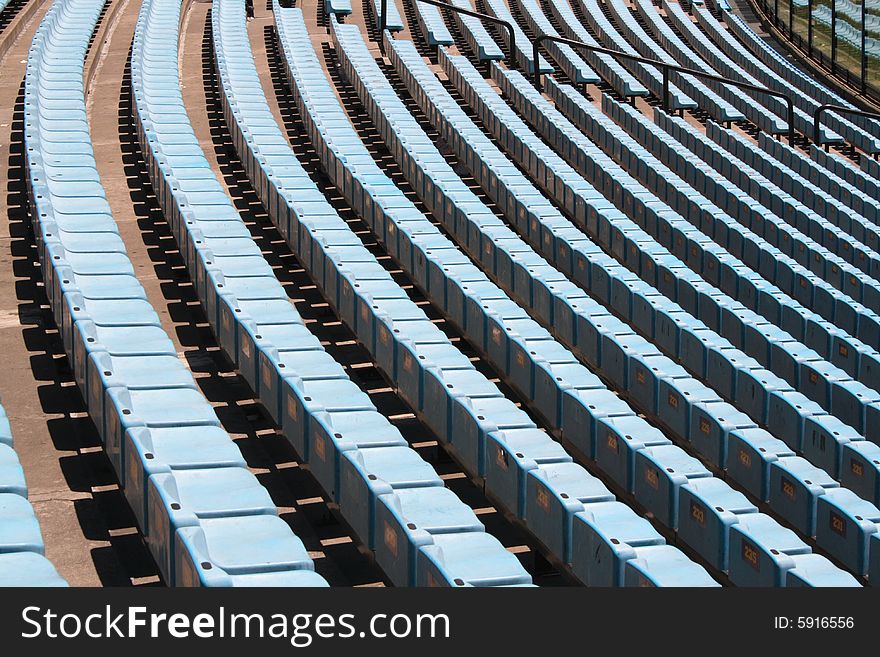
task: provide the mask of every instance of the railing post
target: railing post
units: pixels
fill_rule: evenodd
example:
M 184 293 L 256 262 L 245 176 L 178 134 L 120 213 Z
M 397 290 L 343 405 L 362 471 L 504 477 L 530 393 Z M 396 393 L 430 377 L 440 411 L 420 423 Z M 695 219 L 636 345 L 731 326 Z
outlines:
M 511 60 L 515 67 L 518 65 L 515 48 L 515 35 L 513 27 L 509 22 L 505 21 L 499 21 L 506 29 L 508 33 L 508 46 Z
M 534 83 L 539 92 L 543 92 L 543 83 L 538 64 L 539 50 L 539 44 L 544 40 L 545 35 L 541 34 L 533 41 L 533 75 Z
M 379 27 L 379 41 L 380 49 L 384 55 L 385 50 L 384 39 L 384 33 L 386 25 L 387 0 L 381 0 L 380 6 Z
M 821 115 L 826 109 L 826 105 L 820 105 L 815 111 L 813 124 L 813 140 L 816 145 L 821 145 Z
M 668 114 L 670 111 L 670 107 L 671 103 L 669 98 L 670 94 L 669 89 L 669 67 L 663 64 L 662 69 L 663 80 L 662 83 L 663 87 L 662 90 L 662 107 Z

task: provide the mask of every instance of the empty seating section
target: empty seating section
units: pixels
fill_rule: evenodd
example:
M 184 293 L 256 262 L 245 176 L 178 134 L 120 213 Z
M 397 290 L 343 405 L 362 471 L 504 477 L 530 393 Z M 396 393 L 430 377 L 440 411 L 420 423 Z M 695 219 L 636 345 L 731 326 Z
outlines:
M 509 207 L 514 200 L 504 200 L 503 191 L 493 196 L 492 189 L 496 187 L 499 191 L 507 184 L 516 185 L 516 176 L 508 169 L 504 176 L 499 173 L 493 173 L 504 159 L 498 152 L 494 159 L 489 152 L 495 150 L 470 122 L 448 95 L 444 97 L 444 93 L 439 83 L 419 59 L 411 45 L 400 41 L 394 41 L 387 51 L 392 57 L 393 62 L 422 109 L 438 128 L 445 142 L 456 145 L 458 158 L 467 163 L 471 171 L 501 207 Z M 689 477 L 702 477 L 708 474 L 697 462 L 690 463 L 681 450 L 675 450 L 671 447 L 663 447 L 664 439 L 658 435 L 658 439 L 644 440 L 644 433 L 638 443 L 633 442 L 633 438 L 629 438 L 629 443 L 620 441 L 615 434 L 608 434 L 607 438 L 600 433 L 596 435 L 592 447 L 598 465 L 605 468 L 618 482 L 622 482 L 627 489 L 636 493 L 636 497 L 654 511 L 655 515 L 662 517 L 664 507 L 669 515 L 663 518 L 665 522 L 675 524 L 678 505 L 671 508 L 662 504 L 651 503 L 650 489 L 640 488 L 641 482 L 655 480 L 652 476 L 644 474 L 658 471 L 655 467 L 639 470 L 639 460 L 642 455 L 651 454 L 653 459 L 657 459 L 669 465 L 674 462 L 678 464 L 675 470 L 683 473 L 694 467 L 692 475 L 684 476 L 674 484 L 666 483 L 670 492 L 674 493 L 675 488 L 687 482 Z M 637 375 L 632 374 L 636 362 L 634 353 L 633 364 L 630 368 L 629 386 L 621 374 L 615 377 L 612 358 L 607 371 L 603 369 L 603 364 L 596 358 L 587 356 L 589 364 L 596 367 L 623 388 L 632 391 Z M 498 233 L 501 227 L 493 228 L 491 235 L 496 246 L 495 260 L 508 249 L 514 249 L 515 240 Z M 669 395 L 681 400 L 682 410 L 688 405 L 687 397 L 678 397 L 678 391 L 686 389 L 685 395 L 691 396 L 693 388 L 688 389 L 686 375 L 679 369 L 679 377 L 676 381 L 679 386 L 666 388 Z M 546 250 L 548 257 L 557 250 L 570 255 L 578 252 L 578 247 L 564 243 L 561 233 L 564 229 L 559 225 L 552 230 L 556 233 L 558 247 L 554 245 Z M 650 413 L 657 414 L 656 398 L 666 399 L 666 396 L 658 392 L 643 394 L 644 403 Z M 412 134 L 413 126 L 400 123 L 406 119 L 395 113 L 393 125 L 401 127 L 400 133 L 407 135 Z M 613 318 L 602 308 L 600 318 L 609 332 L 614 333 Z M 518 226 L 536 222 L 535 204 L 522 213 L 525 217 L 527 211 L 533 220 L 512 221 Z M 649 362 L 653 361 L 662 367 L 663 358 L 654 348 L 654 356 L 648 352 L 641 354 Z M 587 310 L 576 319 L 578 327 L 586 325 L 592 318 Z M 702 397 L 704 402 L 724 404 L 715 394 Z M 525 247 L 516 247 L 515 258 L 522 258 L 525 253 Z M 589 299 L 577 299 L 577 306 L 590 307 Z M 575 323 L 568 319 L 558 318 L 556 323 L 562 326 Z M 479 251 L 476 244 L 472 243 L 470 250 L 478 258 Z M 530 269 L 535 267 L 538 263 L 525 259 L 526 264 Z M 670 361 L 666 366 L 666 371 L 676 371 Z M 457 228 L 450 228 L 451 233 L 455 231 L 462 233 L 471 232 Z M 646 385 L 646 389 L 656 390 L 657 383 Z M 617 333 L 618 337 L 625 337 L 628 328 L 623 327 L 625 332 Z M 639 390 L 631 392 L 634 398 L 639 399 Z M 669 493 L 662 495 L 657 495 L 657 499 L 666 499 Z M 384 94 L 376 92 L 375 98 L 385 98 Z M 594 348 L 583 350 L 594 354 L 598 350 Z M 389 145 L 393 152 L 397 151 L 393 141 Z M 506 271 L 506 267 L 496 266 L 499 272 Z M 755 426 L 747 418 L 745 426 Z M 652 373 L 647 379 L 660 376 Z M 427 181 L 430 177 L 426 171 L 424 179 Z M 620 456 L 620 448 L 624 448 L 623 457 Z M 522 180 L 517 188 L 523 190 Z M 534 235 L 540 232 L 536 229 L 532 229 Z M 560 308 L 559 297 L 555 307 Z M 668 414 L 673 417 L 677 412 L 673 411 Z M 454 198 L 460 199 L 461 195 L 457 193 Z M 591 263 L 594 268 L 602 265 Z M 560 283 L 555 283 L 553 287 L 560 287 Z M 684 434 L 684 429 L 679 429 L 680 434 Z M 466 238 L 462 237 L 460 241 L 465 242 Z M 518 212 L 512 212 L 514 218 Z M 686 420 L 680 426 L 686 426 Z M 523 301 L 524 305 L 528 306 L 528 302 Z M 596 335 L 594 327 L 592 335 Z M 689 412 L 685 411 L 685 419 Z M 535 242 L 541 242 L 539 237 Z M 764 434 L 768 440 L 769 435 Z
M 850 182 L 843 180 L 815 162 L 806 155 L 777 140 L 768 138 L 767 135 L 759 135 L 758 145 L 770 158 L 754 155 L 753 166 L 763 164 L 764 168 L 775 167 L 778 162 L 786 166 L 792 172 L 782 178 L 803 195 L 802 200 L 809 198 L 810 194 L 822 198 L 829 213 L 824 216 L 838 216 L 851 210 L 859 216 L 869 219 L 872 224 L 877 225 L 880 220 L 880 201 Z M 812 187 L 806 187 L 805 181 L 812 183 Z
M 679 408 L 684 409 L 698 402 L 706 402 L 703 412 L 718 425 L 721 415 L 715 415 L 711 406 L 713 402 L 721 401 L 718 395 L 696 382 L 689 384 L 686 372 L 670 361 L 664 364 L 664 358 L 656 348 L 643 340 L 641 345 L 631 340 L 623 340 L 634 363 L 628 369 L 628 378 L 614 372 L 614 361 L 608 362 L 604 353 L 600 351 L 600 359 L 588 361 L 592 365 L 596 364 L 610 378 L 636 395 L 641 389 L 639 385 L 644 382 L 646 390 L 651 391 L 647 397 L 650 401 L 642 406 L 646 412 L 659 415 L 681 440 L 687 435 L 687 424 L 677 425 L 674 419 Z M 563 197 L 557 190 L 571 184 L 574 178 L 561 166 L 551 168 L 552 158 L 541 143 L 512 113 L 495 93 L 491 91 L 476 71 L 460 58 L 441 57 L 451 78 L 464 96 L 482 118 L 484 125 L 493 126 L 495 135 L 505 147 L 515 142 L 516 146 L 510 146 L 509 152 L 523 158 L 523 166 L 535 167 L 537 160 L 543 159 L 545 178 L 552 173 L 556 178 L 556 183 L 546 185 L 546 191 L 552 195 L 557 194 L 557 202 L 564 203 Z M 749 460 L 749 472 L 734 478 L 759 499 L 767 501 L 767 480 L 769 464 L 773 459 L 792 455 L 791 450 L 783 443 L 760 430 L 752 429 L 744 436 L 742 442 L 748 446 L 739 450 L 729 449 L 726 460 L 715 464 L 720 467 L 728 469 L 729 475 L 736 466 L 737 453 L 750 451 L 756 456 Z M 729 347 L 722 353 L 731 358 L 724 360 L 723 369 L 728 367 L 735 371 L 743 371 L 749 376 L 731 377 L 729 391 L 722 386 L 718 390 L 726 390 L 725 395 L 749 411 L 760 422 L 766 422 L 767 401 L 770 392 L 791 390 L 783 381 L 776 386 L 767 385 L 773 374 L 759 368 L 757 363 L 748 368 L 748 359 L 740 355 L 740 362 L 745 361 L 746 367 L 742 370 L 743 364 L 737 364 L 734 355 L 735 350 Z M 617 286 L 611 283 L 608 297 L 615 312 L 628 319 L 631 311 L 635 317 L 635 300 L 644 294 L 650 298 L 651 294 L 649 290 L 642 291 L 630 280 L 627 285 Z M 518 72 L 509 72 L 498 77 L 502 88 L 515 77 L 521 81 L 520 88 L 525 87 L 525 81 Z M 618 186 L 623 175 L 612 175 L 609 171 L 614 167 L 605 165 L 602 169 Z M 609 227 L 612 232 L 622 230 L 621 223 L 629 220 L 616 218 Z M 608 280 L 614 277 L 613 269 L 609 268 L 602 274 L 603 286 L 609 285 Z M 594 293 L 598 286 L 595 278 L 584 287 Z M 629 231 L 626 237 L 637 243 L 646 241 Z M 623 301 L 615 302 L 615 287 L 623 290 Z M 603 230 L 590 231 L 587 221 L 581 221 L 588 231 L 601 236 Z M 599 225 L 607 220 L 601 212 L 597 212 Z M 559 249 L 554 245 L 546 249 L 548 256 Z M 720 377 L 706 373 L 705 378 L 714 381 Z M 754 389 L 765 389 L 763 394 L 755 396 Z M 663 344 L 655 333 L 647 336 Z M 520 111 L 528 115 L 528 109 L 519 104 Z M 704 446 L 698 439 L 694 447 L 699 449 Z M 640 455 L 649 451 L 637 452 L 635 456 L 637 464 Z M 853 440 L 859 440 L 859 436 L 850 430 Z M 675 346 L 666 350 L 675 356 Z M 613 239 L 605 242 L 613 250 Z M 832 458 L 826 462 L 834 466 L 837 462 Z M 621 251 L 629 252 L 630 248 L 620 248 Z M 596 450 L 600 447 L 602 441 L 597 441 Z M 572 129 L 561 134 L 573 134 Z M 552 134 L 550 141 L 560 136 Z M 532 90 L 533 98 L 538 94 Z M 675 431 L 676 426 L 684 427 Z M 693 425 L 689 432 L 694 433 Z M 690 415 L 686 410 L 684 417 Z M 543 126 L 548 123 L 539 121 Z M 733 435 L 731 442 L 738 436 Z M 530 152 L 532 157 L 526 160 Z M 590 353 L 586 348 L 583 353 Z M 833 424 L 833 419 L 826 422 Z M 632 294 L 628 301 L 626 296 Z M 646 255 L 643 249 L 642 258 Z M 667 271 L 675 271 L 674 267 Z M 832 450 L 836 456 L 837 450 Z
M 402 585 L 421 583 L 480 586 L 529 584 L 531 580 L 516 558 L 485 530 L 472 511 L 445 488 L 438 474 L 402 441 L 402 437 L 346 376 L 323 379 L 298 369 L 300 351 L 263 372 L 267 378 L 285 377 L 269 387 L 259 382 L 260 398 L 362 541 L 373 550 L 391 580 Z M 372 353 L 382 352 L 388 375 L 398 371 L 403 378 L 427 352 L 443 347 L 444 335 L 425 318 L 407 321 L 420 313 L 362 245 L 355 244 L 354 235 L 325 199 L 295 157 L 271 113 L 262 90 L 245 29 L 244 3 L 239 0 L 216 0 L 212 14 L 215 49 L 225 113 L 237 149 L 254 186 L 277 225 L 344 320 L 353 327 L 369 327 L 365 333 L 378 334 Z M 399 333 L 397 326 L 409 326 L 422 342 L 401 341 L 395 348 L 381 346 Z M 454 350 L 447 344 L 446 357 L 464 372 L 476 373 L 462 357 L 453 358 Z M 548 462 L 565 459 L 559 450 L 545 450 L 540 456 Z M 414 405 L 419 404 L 418 393 L 418 384 L 404 391 Z M 273 351 L 266 350 L 263 357 L 268 366 Z M 440 516 L 434 508 L 442 509 L 447 517 Z
M 875 311 L 864 306 L 875 306 L 879 300 L 875 281 L 788 224 L 757 200 L 728 180 L 725 176 L 706 165 L 704 161 L 649 120 L 606 100 L 605 108 L 622 127 L 638 139 L 645 148 L 706 198 L 713 201 L 719 207 L 728 209 L 728 216 L 735 218 L 740 225 L 727 221 L 706 229 L 719 243 L 735 253 L 741 251 L 743 261 L 766 276 L 769 280 L 814 309 L 819 314 L 869 344 L 876 344 Z M 661 177 L 653 176 L 650 170 L 643 166 L 637 176 L 657 193 L 675 195 L 677 190 L 668 190 Z M 783 327 L 797 337 L 804 329 L 802 320 L 784 309 Z M 744 244 L 753 234 L 755 245 L 763 250 L 760 254 Z M 765 239 L 770 252 L 766 254 L 757 237 Z M 865 376 L 869 368 L 860 368 L 860 377 Z M 850 300 L 859 299 L 866 305 Z M 876 387 L 876 380 L 868 384 Z
M 617 93 L 624 97 L 647 96 L 649 92 L 621 63 L 618 59 L 609 55 L 599 54 L 589 51 L 583 51 L 582 55 Z M 579 41 L 591 46 L 600 46 L 596 41 L 578 20 L 568 0 L 550 0 L 550 11 L 560 26 L 563 37 Z
M 445 45 L 452 45 L 454 41 L 452 36 L 441 15 L 439 8 L 433 5 L 414 0 L 415 10 L 418 23 L 427 42 L 430 46 Z
M 875 276 L 880 256 L 875 251 L 847 235 L 842 236 L 837 228 L 818 214 L 808 208 L 745 162 L 716 144 L 704 134 L 682 121 L 662 114 L 657 122 L 660 127 L 739 189 L 757 201 L 775 217 L 780 218 L 799 233 L 810 238 L 849 265 L 858 270 L 860 276 L 848 275 L 847 285 L 842 291 L 849 293 L 875 312 L 880 311 L 880 302 L 876 294 L 878 282 Z M 826 276 L 841 277 L 840 265 L 835 272 L 833 265 Z
M 878 400 L 877 394 L 866 386 L 855 381 L 849 374 L 859 376 L 859 362 L 876 364 L 877 353 L 800 305 L 797 301 L 770 285 L 759 275 L 760 253 L 752 250 L 752 272 L 717 246 L 710 250 L 704 242 L 700 245 L 698 233 L 692 232 L 691 237 L 697 244 L 689 246 L 692 256 L 704 250 L 702 258 L 684 257 L 693 270 L 702 274 L 707 281 L 745 301 L 755 313 L 725 301 L 716 294 L 713 300 L 697 304 L 695 313 L 711 328 L 720 332 L 766 367 L 862 433 L 866 433 L 870 406 Z M 682 209 L 682 216 L 697 217 L 692 223 L 697 228 L 704 224 L 714 229 L 713 217 L 723 217 L 721 210 L 705 200 L 698 202 L 699 195 L 629 136 L 603 116 L 597 109 L 579 99 L 574 91 L 551 86 L 560 102 L 609 154 L 613 152 L 629 171 L 638 175 L 666 201 Z M 796 350 L 799 354 L 799 364 L 813 372 L 816 365 L 807 363 L 825 358 L 846 368 L 848 372 L 829 363 L 822 365 L 823 376 L 821 385 L 793 367 L 788 354 Z M 607 97 L 604 104 L 633 123 L 645 120 L 636 111 L 614 105 Z M 685 250 L 671 239 L 673 230 L 663 230 L 662 223 L 655 233 L 673 243 L 671 249 Z M 795 313 L 799 323 L 785 322 L 785 313 Z M 740 234 L 736 245 L 743 246 L 751 234 Z M 724 236 L 729 237 L 732 220 L 727 219 Z M 561 136 L 555 143 L 572 143 Z M 733 312 L 743 323 L 727 316 Z M 810 306 L 815 304 L 814 299 L 804 299 Z M 832 390 L 836 391 L 837 401 L 832 401 Z M 768 324 L 760 325 L 766 319 L 779 330 Z M 829 307 L 833 310 L 833 298 L 829 298 Z M 617 177 L 626 182 L 626 173 Z M 728 245 L 721 239 L 720 247 Z M 612 168 L 615 164 L 606 158 Z
M 740 44 L 732 33 L 723 26 L 706 8 L 694 7 L 693 12 L 698 24 L 714 39 L 719 48 L 751 74 L 756 76 L 768 88 L 785 93 L 790 97 L 800 110 L 808 113 L 812 118 L 812 112 L 821 104 L 766 67 L 763 63 Z M 828 114 L 823 121 L 834 132 L 823 137 L 829 141 L 838 141 L 842 139 L 871 154 L 880 152 L 880 141 L 871 134 L 853 123 L 849 119 L 836 114 Z M 807 125 L 797 128 L 805 134 L 810 134 L 812 121 Z
M 743 42 L 749 50 L 753 53 L 767 66 L 794 86 L 820 103 L 837 105 L 857 109 L 854 105 L 843 98 L 814 78 L 807 75 L 787 60 L 785 56 L 776 51 L 767 41 L 755 33 L 742 18 L 728 11 L 722 12 L 724 22 L 731 32 Z M 880 137 L 880 121 L 854 116 L 847 116 L 848 119 L 875 137 Z
M 873 203 L 863 207 L 863 212 L 856 214 L 829 193 L 761 150 L 757 145 L 736 134 L 709 124 L 706 134 L 724 149 L 767 177 L 778 188 L 796 202 L 825 221 L 810 217 L 812 223 L 819 224 L 825 231 L 832 231 L 836 228 L 843 231 L 840 240 L 858 250 L 857 258 L 869 260 L 870 266 L 866 272 L 874 278 L 880 278 L 880 256 L 877 252 L 880 245 L 880 227 L 876 226 L 877 208 Z
M 579 6 L 590 28 L 596 32 L 603 46 L 639 57 L 639 52 L 628 43 L 617 31 L 613 24 L 605 16 L 600 8 L 597 0 L 574 0 Z M 661 70 L 655 66 L 639 63 L 629 59 L 620 59 L 622 65 L 634 75 L 655 97 L 662 98 L 663 91 Z M 693 109 L 698 106 L 694 101 L 677 88 L 675 84 L 669 83 L 670 105 L 673 109 Z
M 820 146 L 810 145 L 810 156 L 816 163 L 831 173 L 838 179 L 844 181 L 848 184 L 873 198 L 880 196 L 880 181 L 870 175 L 849 161 L 839 156 L 824 150 Z M 863 158 L 863 162 L 872 162 L 872 160 Z
M 266 491 L 247 468 L 243 458 L 181 361 L 135 276 L 97 174 L 86 115 L 83 75 L 84 56 L 104 3 L 96 0 L 68 0 L 55 4 L 41 26 L 30 52 L 25 89 L 25 136 L 30 199 L 34 208 L 35 230 L 47 293 L 78 386 L 146 541 L 166 582 L 173 585 L 326 585 L 313 571 L 313 564 L 301 541 L 292 533 Z
M 689 45 L 721 75 L 742 82 L 772 89 L 762 76 L 763 68 L 757 70 L 748 68 L 734 56 L 730 57 L 728 52 L 716 45 L 706 33 L 702 32 L 686 12 L 680 3 L 673 0 L 661 0 L 661 5 L 670 24 L 682 34 Z M 788 130 L 787 106 L 778 98 L 770 97 L 762 93 L 748 91 L 748 95 L 784 121 Z M 802 108 L 803 103 L 793 102 L 795 128 L 802 133 L 812 135 L 812 116 L 809 111 Z M 822 132 L 823 142 L 841 141 L 839 136 L 825 128 Z
M 516 51 L 514 54 L 517 64 L 524 67 L 530 73 L 534 72 L 533 52 L 530 41 L 511 14 L 505 0 L 483 0 L 488 14 L 507 22 L 512 26 L 514 33 L 514 46 Z M 551 73 L 555 69 L 539 54 L 538 70 L 542 73 Z M 509 39 L 507 31 L 499 26 L 494 26 L 497 34 L 501 34 L 502 38 Z
M 607 0 L 606 5 L 620 31 L 642 56 L 674 65 L 682 64 L 669 54 L 649 36 L 639 24 L 623 0 Z M 724 122 L 744 120 L 744 115 L 725 100 L 721 98 L 699 78 L 674 72 L 669 77 L 696 101 L 700 107 L 717 120 Z
M 575 84 L 595 84 L 601 81 L 599 77 L 580 57 L 570 45 L 553 42 L 545 42 L 545 48 L 568 78 Z M 555 29 L 539 7 L 537 0 L 512 0 L 517 4 L 533 34 L 546 34 L 559 37 L 559 33 Z
M 289 136 L 252 50 L 247 0 L 210 0 L 208 66 L 234 153 L 269 220 L 295 259 L 328 307 L 428 436 L 407 436 L 349 373 L 344 351 L 329 351 L 300 313 L 240 213 L 191 122 L 179 49 L 193 0 L 142 0 L 128 60 L 132 119 L 147 175 L 214 340 L 352 537 L 392 586 L 532 587 L 534 565 L 488 531 L 474 502 L 456 493 L 418 450 L 433 439 L 490 505 L 573 584 L 616 587 L 856 587 L 880 583 L 880 199 L 880 121 L 829 112 L 813 145 L 813 113 L 822 103 L 856 107 L 788 60 L 722 0 L 448 0 L 455 7 L 488 14 L 514 27 L 512 53 L 504 26 L 415 0 L 387 0 L 384 30 L 378 30 L 382 0 L 324 0 L 317 17 L 283 0 L 271 1 L 281 86 L 306 143 Z M 23 107 L 26 189 L 45 294 L 78 389 L 159 574 L 171 586 L 329 586 L 204 396 L 142 287 L 104 191 L 90 131 L 85 68 L 106 0 L 55 0 L 38 27 L 27 57 Z M 48 558 L 5 410 L 0 405 L 0 586 L 67 586 Z M 664 81 L 663 68 L 547 40 L 538 56 L 531 40 L 542 35 L 565 38 L 770 89 L 793 100 L 797 143 L 789 143 L 787 106 L 779 97 L 675 71 Z
M 717 71 L 687 45 L 663 19 L 649 0 L 636 0 L 635 5 L 640 18 L 646 23 L 648 29 L 659 43 L 684 66 L 700 70 L 713 75 L 719 75 Z M 750 121 L 763 130 L 771 134 L 783 132 L 786 128 L 786 123 L 768 112 L 765 108 L 755 104 L 743 90 L 735 86 L 710 81 L 705 83 L 725 100 L 746 116 Z
M 562 374 L 567 365 L 577 367 L 576 360 L 562 351 L 555 365 L 547 361 L 539 372 L 525 340 L 531 336 L 536 349 L 553 341 L 481 274 L 398 190 L 372 160 L 338 103 L 328 102 L 329 82 L 322 74 L 315 53 L 296 48 L 306 30 L 300 11 L 280 8 L 276 5 L 276 20 L 294 93 L 300 112 L 326 171 L 348 200 L 414 280 L 442 309 L 482 352 L 495 354 L 489 361 L 515 364 L 519 388 L 527 387 L 534 371 L 545 393 L 539 395 L 548 414 L 558 419 L 563 402 L 554 374 Z M 450 359 L 437 349 L 430 349 L 415 360 L 415 366 L 422 369 L 422 393 L 410 395 L 414 406 L 472 474 L 482 479 L 491 495 L 523 522 L 560 563 L 567 564 L 573 574 L 583 580 L 589 572 L 622 585 L 618 569 L 609 562 L 600 567 L 594 555 L 572 554 L 572 534 L 581 514 L 597 503 L 610 503 L 615 499 L 600 481 L 575 464 L 546 433 L 538 431 L 526 415 L 495 394 L 496 388 L 476 373 L 459 373 L 445 365 Z M 598 402 L 602 395 L 616 401 L 592 375 L 571 379 L 583 388 L 567 387 L 566 407 L 576 418 L 589 418 L 587 400 Z M 695 563 L 684 569 L 690 582 L 712 585 L 713 581 Z M 345 41 L 347 26 L 332 26 L 336 39 L 353 48 L 358 44 Z M 655 531 L 645 526 L 640 532 L 650 543 L 664 542 Z M 398 322 L 400 340 L 408 340 L 409 327 Z M 372 65 L 372 58 L 361 42 L 361 53 Z M 639 536 L 632 536 L 634 553 L 638 553 Z M 512 330 L 514 325 L 530 331 L 524 335 Z M 632 512 L 620 504 L 618 516 Z M 580 421 L 581 432 L 590 427 L 589 421 Z M 626 406 L 618 402 L 614 406 L 630 413 Z

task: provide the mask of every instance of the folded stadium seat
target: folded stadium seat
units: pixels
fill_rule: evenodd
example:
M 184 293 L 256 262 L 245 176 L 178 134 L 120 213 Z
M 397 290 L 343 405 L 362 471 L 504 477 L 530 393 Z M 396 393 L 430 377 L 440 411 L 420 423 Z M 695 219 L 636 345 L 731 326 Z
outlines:
M 531 586 L 531 578 L 522 571 L 516 556 L 509 552 L 500 552 L 495 549 L 495 540 L 484 533 L 470 533 L 460 536 L 439 534 L 433 537 L 433 544 L 420 547 L 417 559 L 417 569 L 416 586 L 442 586 L 451 583 L 457 586 Z
M 598 478 L 592 477 L 586 478 L 580 477 L 578 472 L 579 466 L 573 463 L 557 463 L 543 465 L 527 472 L 525 517 L 533 523 L 535 535 L 556 554 L 561 554 L 566 563 L 571 563 L 573 515 L 593 503 L 614 501 L 614 497 Z
M 830 490 L 818 498 L 816 530 L 817 541 L 827 549 L 830 554 L 846 566 L 849 571 L 861 577 L 867 573 L 869 566 L 869 544 L 873 536 L 877 534 L 880 512 L 875 505 L 859 498 L 853 492 L 846 489 L 839 488 Z
M 703 571 L 699 571 L 693 568 L 680 552 L 674 551 L 669 545 L 641 547 L 637 558 L 626 560 L 624 586 L 631 587 L 688 586 L 720 586 Z
M 62 578 L 49 560 L 40 554 L 32 552 L 13 552 L 9 553 L 0 553 L 0 588 L 15 587 L 67 587 L 68 583 Z
M 794 556 L 811 554 L 809 546 L 798 538 L 794 532 L 779 525 L 762 513 L 744 515 L 730 529 L 730 544 L 729 575 L 733 583 L 738 586 L 766 587 L 771 586 L 780 587 L 785 585 L 787 571 L 795 567 Z
M 712 478 L 702 478 L 687 483 L 681 487 L 679 498 L 679 515 L 678 534 L 714 567 L 724 571 L 728 570 L 730 535 L 730 528 L 743 517 L 757 513 L 757 507 L 750 503 L 743 494 L 723 485 L 719 480 Z
M 837 568 L 826 557 L 816 554 L 802 554 L 792 557 L 794 567 L 786 571 L 785 587 L 857 587 L 862 586 L 855 578 Z
M 676 445 L 661 445 L 646 448 L 635 453 L 634 480 L 634 494 L 641 504 L 665 525 L 674 528 L 679 527 L 679 493 L 682 487 L 692 481 L 699 479 L 713 479 L 712 474 L 696 459 Z
M 750 428 L 746 429 L 738 429 L 730 433 L 726 463 L 726 471 L 750 493 L 759 500 L 766 501 L 769 496 L 770 469 L 772 464 L 782 458 L 794 456 L 794 452 L 782 441 L 760 428 Z
M 827 473 L 801 457 L 782 457 L 770 464 L 769 483 L 769 501 L 772 508 L 781 510 L 788 521 L 802 534 L 809 537 L 816 536 L 816 520 L 817 498 L 831 489 L 838 488 L 840 484 L 833 480 Z
M 471 509 L 460 504 L 453 492 L 442 487 L 429 487 L 397 490 L 391 493 L 378 496 L 376 507 L 376 532 L 374 549 L 377 562 L 394 582 L 415 582 L 419 549 L 432 543 L 432 535 L 441 535 L 483 531 L 483 527 Z
M 665 541 L 646 519 L 633 516 L 618 502 L 603 502 L 587 505 L 585 510 L 574 515 L 572 532 L 573 552 L 573 563 L 586 564 L 580 578 L 588 586 L 620 587 L 624 585 L 625 569 L 626 562 L 639 557 L 642 547 L 664 545 Z
M 839 478 L 842 486 L 847 487 L 864 499 L 871 501 L 876 505 L 880 503 L 880 446 L 873 442 L 867 440 L 847 443 L 843 445 L 841 469 Z

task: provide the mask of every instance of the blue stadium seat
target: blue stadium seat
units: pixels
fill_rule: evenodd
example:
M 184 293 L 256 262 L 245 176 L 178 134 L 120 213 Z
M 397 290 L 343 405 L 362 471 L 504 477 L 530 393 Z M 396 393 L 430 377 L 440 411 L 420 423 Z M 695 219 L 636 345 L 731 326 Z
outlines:
M 794 556 L 811 554 L 809 546 L 798 538 L 794 532 L 781 526 L 763 513 L 745 515 L 730 527 L 730 540 L 729 577 L 736 586 L 780 587 L 785 585 L 788 571 L 795 567 Z

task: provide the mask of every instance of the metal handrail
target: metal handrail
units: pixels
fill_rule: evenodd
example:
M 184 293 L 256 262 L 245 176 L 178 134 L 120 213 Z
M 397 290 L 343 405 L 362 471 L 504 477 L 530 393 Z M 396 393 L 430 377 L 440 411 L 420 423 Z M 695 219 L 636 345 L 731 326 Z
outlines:
M 656 60 L 634 55 L 621 51 L 588 44 L 575 40 L 546 34 L 542 34 L 533 41 L 533 55 L 534 61 L 538 61 L 540 43 L 547 41 L 552 41 L 589 51 L 660 67 L 663 74 L 663 83 L 662 102 L 664 110 L 669 111 L 669 71 L 675 71 L 713 81 L 728 84 L 780 98 L 785 101 L 788 109 L 788 139 L 791 144 L 795 144 L 794 113 L 794 107 L 791 98 L 785 94 L 771 90 L 761 86 L 742 82 L 721 76 Z M 537 67 L 534 67 L 533 75 L 537 88 L 542 90 L 541 75 Z
M 846 114 L 876 119 L 880 120 L 880 113 L 872 112 L 850 108 L 833 104 L 822 104 L 814 111 L 813 122 L 813 141 L 818 145 L 822 145 L 820 124 L 821 114 L 829 112 L 835 112 L 839 114 Z
M 443 8 L 453 12 L 464 14 L 488 22 L 503 26 L 507 30 L 508 36 L 508 44 L 510 55 L 515 67 L 516 65 L 515 34 L 514 29 L 511 23 L 493 16 L 468 9 L 458 7 L 439 0 L 414 0 L 417 2 L 421 2 Z M 384 44 L 383 35 L 386 28 L 387 0 L 381 0 L 381 4 L 379 20 L 379 42 L 381 47 L 384 48 Z

